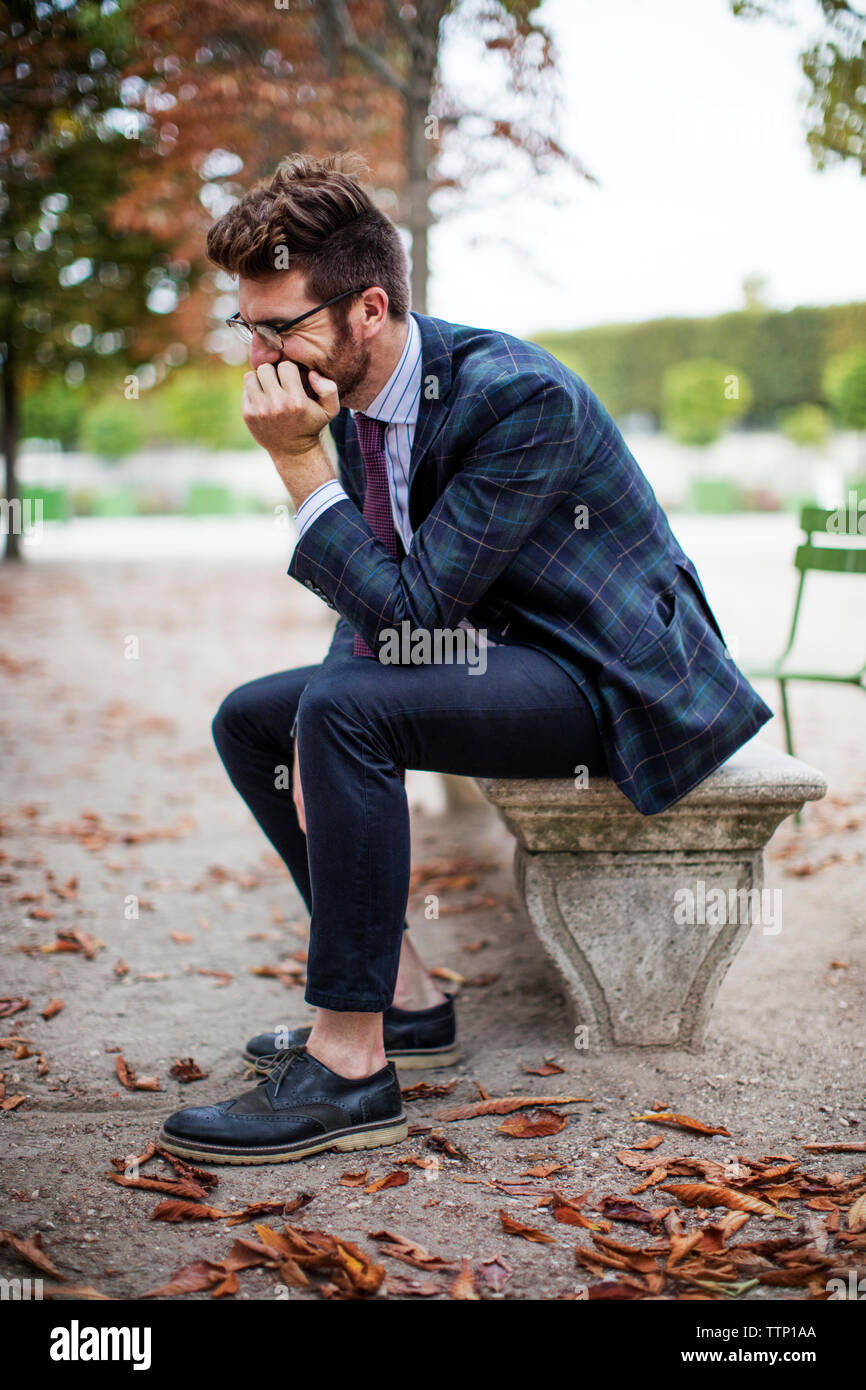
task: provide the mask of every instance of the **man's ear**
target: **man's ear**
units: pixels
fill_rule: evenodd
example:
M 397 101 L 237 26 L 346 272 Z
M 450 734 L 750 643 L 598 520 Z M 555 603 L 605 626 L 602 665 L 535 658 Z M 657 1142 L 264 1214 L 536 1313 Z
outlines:
M 370 337 L 379 332 L 386 322 L 388 314 L 389 298 L 387 293 L 381 286 L 372 286 L 365 290 L 360 302 L 360 331 Z

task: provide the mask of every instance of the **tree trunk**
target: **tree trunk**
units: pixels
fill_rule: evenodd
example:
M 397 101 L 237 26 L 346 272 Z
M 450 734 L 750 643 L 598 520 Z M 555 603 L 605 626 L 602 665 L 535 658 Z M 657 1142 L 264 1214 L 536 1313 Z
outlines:
M 419 313 L 426 314 L 428 281 L 428 233 L 431 220 L 428 202 L 429 196 L 428 167 L 431 151 L 427 122 L 430 115 L 429 105 L 432 88 L 432 73 L 413 71 L 410 78 L 411 94 L 405 105 L 405 132 L 407 171 L 407 207 L 412 259 L 411 276 L 411 290 L 412 308 Z
M 5 561 L 20 561 L 22 557 L 18 507 L 14 505 L 18 499 L 18 486 L 16 472 L 18 433 L 18 399 L 11 329 L 7 333 L 6 356 L 3 366 L 2 388 L 3 402 L 3 417 L 2 428 L 5 463 L 6 537 L 4 557 Z
M 412 309 L 426 315 L 429 272 L 428 237 L 430 225 L 428 165 L 431 157 L 431 138 L 436 138 L 435 123 L 428 124 L 433 81 L 433 73 L 425 67 L 413 67 L 410 78 L 411 93 L 405 104 L 405 121 L 407 176 L 407 217 L 412 249 L 411 288 Z M 447 814 L 471 808 L 484 801 L 471 779 L 450 774 L 441 774 Z

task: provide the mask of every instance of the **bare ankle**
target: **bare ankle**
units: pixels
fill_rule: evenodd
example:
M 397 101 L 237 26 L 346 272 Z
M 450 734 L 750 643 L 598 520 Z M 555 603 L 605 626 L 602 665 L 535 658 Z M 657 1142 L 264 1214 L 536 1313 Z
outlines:
M 447 997 L 435 984 L 431 978 L 415 980 L 409 984 L 403 985 L 398 977 L 393 999 L 394 1007 L 407 1011 L 419 1011 L 434 1007 L 446 1001 Z
M 409 934 L 404 932 L 397 979 L 392 1003 L 395 1007 L 408 1011 L 421 1011 L 445 1002 L 446 997 L 438 987 L 409 939 Z
M 336 1073 L 349 1079 L 360 1079 L 374 1074 L 386 1065 L 382 1034 L 382 1016 L 339 1014 L 319 1008 L 305 1049 L 310 1055 Z

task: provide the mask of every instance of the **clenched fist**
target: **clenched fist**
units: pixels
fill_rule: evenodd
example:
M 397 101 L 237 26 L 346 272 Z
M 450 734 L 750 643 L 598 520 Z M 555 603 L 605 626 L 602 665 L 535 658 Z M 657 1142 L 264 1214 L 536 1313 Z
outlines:
M 305 391 L 298 365 L 284 359 L 276 365 L 265 363 L 245 374 L 242 404 L 242 417 L 253 438 L 268 451 L 297 507 L 312 490 L 336 476 L 319 442 L 320 433 L 340 411 L 337 383 L 310 369 L 307 375 L 314 398 Z

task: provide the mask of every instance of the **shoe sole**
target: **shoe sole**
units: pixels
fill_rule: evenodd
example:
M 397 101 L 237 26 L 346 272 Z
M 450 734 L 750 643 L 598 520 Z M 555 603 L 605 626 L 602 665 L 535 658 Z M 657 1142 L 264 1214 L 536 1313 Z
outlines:
M 378 1147 L 400 1142 L 408 1137 L 408 1121 L 405 1116 L 399 1122 L 380 1124 L 366 1128 L 357 1128 L 330 1134 L 315 1142 L 305 1141 L 279 1149 L 251 1148 L 233 1148 L 181 1140 L 161 1130 L 158 1144 L 178 1156 L 216 1164 L 231 1164 L 240 1165 L 277 1163 L 295 1161 L 332 1149 L 340 1152 Z
M 386 1060 L 392 1061 L 398 1070 L 433 1069 L 451 1066 L 460 1060 L 462 1054 L 459 1049 L 451 1047 L 445 1049 L 403 1053 L 385 1052 Z M 261 1065 L 262 1059 L 245 1052 L 242 1055 L 245 1062 L 261 1075 L 267 1075 L 275 1063 L 270 1059 L 267 1066 Z

